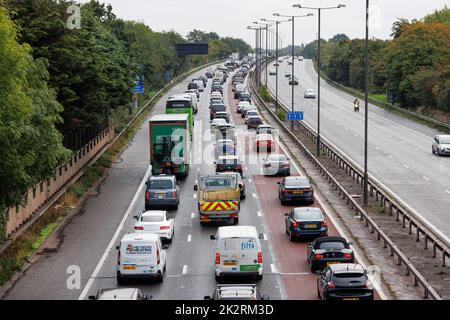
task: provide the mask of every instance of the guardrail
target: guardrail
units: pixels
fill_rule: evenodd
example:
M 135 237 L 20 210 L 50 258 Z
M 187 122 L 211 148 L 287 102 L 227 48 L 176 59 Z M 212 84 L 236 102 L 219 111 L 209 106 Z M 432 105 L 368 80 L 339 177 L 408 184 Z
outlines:
M 370 227 L 371 233 L 376 233 L 377 240 L 383 240 L 383 248 L 389 248 L 391 256 L 396 256 L 398 265 L 403 264 L 406 268 L 406 275 L 413 275 L 414 279 L 414 286 L 422 285 L 424 292 L 424 298 L 431 297 L 436 300 L 442 299 L 434 289 L 401 251 L 380 228 L 376 223 L 365 211 L 358 203 L 320 162 L 295 135 L 277 116 L 263 100 L 254 85 L 254 78 L 251 82 L 251 88 L 254 94 L 257 98 L 262 106 L 267 110 L 285 132 L 295 143 L 299 148 L 308 158 L 338 193 L 347 202 L 359 217 L 361 221 L 364 221 L 367 227 Z M 363 177 L 360 172 L 339 154 L 322 141 L 321 148 L 329 155 L 343 168 L 355 179 L 356 178 L 358 183 L 363 183 Z M 304 127 L 300 120 L 296 124 L 300 130 L 303 127 L 310 137 L 315 137 L 315 133 L 308 128 Z M 371 184 L 371 196 L 375 192 L 380 195 L 378 189 Z M 434 242 L 434 250 L 439 247 L 439 242 Z M 383 204 L 388 198 L 383 194 Z M 289 109 L 281 103 L 279 103 L 285 110 Z M 448 255 L 448 252 L 443 251 L 443 256 Z M 391 210 L 394 206 L 391 201 Z M 397 212 L 401 211 L 397 206 Z M 443 262 L 445 265 L 445 257 Z
M 369 97 L 368 101 L 373 104 L 383 108 L 387 110 L 393 110 L 400 113 L 410 116 L 429 123 L 435 126 L 450 130 L 450 124 L 445 122 L 434 119 L 412 111 L 407 109 L 401 108 L 393 104 L 382 101 Z M 347 93 L 358 97 L 361 99 L 365 99 L 365 96 L 360 92 L 351 88 L 345 86 L 331 79 L 322 72 L 321 73 L 321 78 L 334 87 Z M 315 61 L 313 59 L 313 66 L 316 72 L 318 71 Z
M 224 60 L 217 61 L 202 65 L 180 75 L 173 79 L 153 96 L 147 103 L 146 102 L 126 125 L 110 142 L 106 144 L 88 161 L 84 165 L 56 190 L 52 192 L 51 196 L 44 201 L 38 209 L 31 214 L 28 219 L 24 221 L 22 226 L 13 233 L 8 235 L 8 239 L 0 246 L 0 255 L 19 237 L 57 201 L 67 190 L 74 183 L 84 174 L 85 169 L 91 165 L 118 140 L 145 110 L 147 108 L 152 105 L 153 102 L 161 98 L 161 95 L 183 79 L 192 74 L 202 69 L 212 65 L 226 61 Z M 80 149 L 76 155 L 87 147 L 92 145 L 92 140 L 86 146 Z M 57 175 L 60 170 L 61 171 L 64 166 L 60 166 L 55 171 Z M 108 128 L 104 130 L 110 130 Z

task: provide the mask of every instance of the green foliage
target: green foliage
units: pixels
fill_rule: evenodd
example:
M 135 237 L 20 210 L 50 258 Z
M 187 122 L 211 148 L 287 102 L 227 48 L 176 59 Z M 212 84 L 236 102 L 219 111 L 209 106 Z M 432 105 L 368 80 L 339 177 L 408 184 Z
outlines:
M 259 90 L 259 93 L 262 99 L 266 102 L 272 102 L 272 98 L 269 92 L 267 87 L 265 86 L 261 86 Z

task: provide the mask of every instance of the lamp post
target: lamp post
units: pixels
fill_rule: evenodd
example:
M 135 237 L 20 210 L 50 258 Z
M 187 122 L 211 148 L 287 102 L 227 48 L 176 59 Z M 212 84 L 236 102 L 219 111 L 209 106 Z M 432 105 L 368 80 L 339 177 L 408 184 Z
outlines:
M 278 64 L 279 52 L 279 43 L 278 36 L 279 38 L 279 33 L 278 28 L 279 30 L 279 24 L 281 23 L 290 21 L 290 19 L 284 20 L 276 20 L 260 19 L 263 21 L 270 22 L 274 22 L 276 26 L 276 30 L 275 34 L 276 38 L 275 44 L 276 43 L 275 47 L 276 62 L 275 67 L 276 65 L 276 70 L 275 99 L 275 109 L 276 115 L 278 112 L 278 70 L 279 62 Z
M 368 110 L 368 101 L 369 79 L 369 69 L 368 52 L 369 30 L 369 0 L 366 0 L 366 22 L 365 27 L 366 31 L 365 38 L 365 125 L 364 158 L 364 178 L 363 185 L 364 193 L 363 191 L 364 199 L 364 205 L 368 205 Z
M 280 15 L 279 13 L 275 13 L 272 15 L 279 17 L 285 17 L 289 18 L 292 22 L 292 53 L 291 51 L 292 58 L 291 56 L 292 62 L 292 81 L 293 79 L 294 81 L 294 52 L 295 32 L 294 24 L 295 22 L 295 18 L 312 16 L 313 14 L 309 13 L 305 15 L 296 15 L 298 16 L 292 15 Z M 293 81 L 292 82 L 291 103 L 291 111 L 294 112 L 294 86 Z M 292 120 L 291 122 L 291 129 L 293 130 L 294 126 L 294 122 Z
M 251 26 L 247 26 L 247 29 L 250 30 L 254 30 L 255 32 L 255 48 L 256 66 L 256 71 L 258 74 L 258 45 L 259 37 L 258 32 L 260 28 Z
M 255 21 L 254 24 L 259 25 L 265 25 L 265 38 L 266 36 L 265 45 L 265 85 L 267 88 L 268 72 L 268 38 L 269 26 L 270 26 L 274 25 L 270 23 L 263 23 Z
M 317 56 L 318 74 L 317 105 L 318 118 L 317 123 L 317 131 L 316 150 L 316 154 L 318 158 L 320 155 L 320 96 L 320 87 L 321 75 L 320 77 L 321 71 L 321 57 L 320 53 L 321 53 L 320 49 L 321 49 L 320 43 L 321 35 L 321 10 L 336 9 L 347 7 L 343 3 L 336 6 L 330 7 L 307 7 L 300 4 L 295 4 L 292 6 L 302 9 L 318 10 L 318 52 Z

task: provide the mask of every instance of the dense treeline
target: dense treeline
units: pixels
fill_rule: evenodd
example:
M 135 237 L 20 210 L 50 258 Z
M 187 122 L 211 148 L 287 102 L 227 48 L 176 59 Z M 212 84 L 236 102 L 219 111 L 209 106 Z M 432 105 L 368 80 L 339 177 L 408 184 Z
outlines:
M 386 93 L 392 101 L 406 108 L 413 108 L 421 106 L 450 112 L 450 10 L 446 7 L 427 16 L 420 20 L 409 21 L 405 19 L 401 19 L 394 23 L 392 30 L 392 40 L 382 41 L 384 40 L 371 39 L 369 43 L 369 81 L 371 93 Z M 322 49 L 321 54 L 324 73 L 333 80 L 347 86 L 362 90 L 364 89 L 364 39 L 349 39 L 346 35 L 340 34 L 327 41 L 322 39 L 321 43 Z M 306 57 L 317 59 L 317 41 L 305 46 L 303 53 Z
M 0 0 L 0 148 L 1 152 L 0 159 L 0 209 L 20 203 L 20 195 L 37 182 L 50 177 L 57 166 L 67 160 L 71 153 L 61 144 L 63 136 L 71 132 L 86 130 L 103 122 L 115 109 L 126 108 L 131 98 L 131 89 L 138 73 L 143 73 L 146 93 L 157 90 L 174 77 L 194 66 L 216 59 L 224 58 L 231 52 L 248 53 L 251 49 L 242 39 L 222 38 L 214 33 L 209 33 L 210 54 L 206 57 L 200 56 L 177 57 L 174 44 L 191 40 L 190 35 L 207 33 L 196 30 L 190 33 L 186 39 L 175 31 L 155 32 L 143 23 L 118 19 L 111 6 L 102 4 L 95 0 L 80 5 L 80 28 L 68 28 L 68 22 L 73 16 L 73 12 L 67 13 L 69 6 L 77 3 L 64 0 Z

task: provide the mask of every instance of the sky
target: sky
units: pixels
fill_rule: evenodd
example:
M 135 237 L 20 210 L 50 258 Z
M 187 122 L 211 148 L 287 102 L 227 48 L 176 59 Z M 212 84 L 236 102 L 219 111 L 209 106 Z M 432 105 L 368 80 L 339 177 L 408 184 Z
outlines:
M 208 32 L 212 31 L 218 33 L 221 37 L 229 36 L 243 39 L 254 47 L 255 41 L 255 32 L 246 28 L 262 18 L 274 19 L 273 13 L 277 12 L 283 15 L 300 15 L 312 12 L 314 16 L 295 19 L 295 45 L 306 44 L 317 38 L 317 10 L 311 10 L 292 8 L 292 4 L 299 3 L 304 6 L 317 7 L 334 6 L 341 3 L 347 5 L 344 9 L 322 10 L 321 37 L 327 39 L 338 33 L 345 33 L 351 38 L 363 38 L 365 34 L 365 0 L 249 0 L 103 0 L 99 2 L 110 3 L 113 7 L 113 12 L 122 19 L 140 21 L 146 23 L 153 31 L 168 31 L 173 29 L 185 37 L 193 28 Z M 370 0 L 370 37 L 385 39 L 390 37 L 392 24 L 399 18 L 419 19 L 437 9 L 441 9 L 446 5 L 450 8 L 450 0 Z M 279 33 L 283 47 L 292 42 L 292 22 L 285 22 L 279 26 Z

